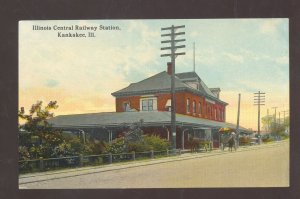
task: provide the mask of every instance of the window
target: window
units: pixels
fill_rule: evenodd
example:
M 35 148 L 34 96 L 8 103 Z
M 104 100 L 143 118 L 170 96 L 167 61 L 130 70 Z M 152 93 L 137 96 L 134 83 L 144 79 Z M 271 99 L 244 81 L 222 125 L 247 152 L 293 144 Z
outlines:
M 129 102 L 125 102 L 123 105 L 124 111 L 126 112 L 130 111 L 130 106 Z
M 198 110 L 199 114 L 202 114 L 202 109 L 201 102 L 199 102 L 199 109 Z
M 196 113 L 196 102 L 194 100 L 192 105 L 193 107 L 193 113 Z
M 209 108 L 208 104 L 206 104 L 206 115 L 209 116 L 210 112 L 210 106 Z
M 222 121 L 225 121 L 225 110 L 223 110 L 222 113 Z
M 214 115 L 214 119 L 217 119 L 217 109 L 213 109 L 215 110 L 214 113 L 215 117 Z
M 142 100 L 142 111 L 152 111 L 153 109 L 153 99 L 146 99 Z
M 187 113 L 191 112 L 190 111 L 190 99 L 188 97 L 187 102 L 187 106 L 186 104 L 187 108 L 186 106 L 187 110 Z
M 157 110 L 157 99 L 154 97 L 150 97 L 152 98 L 141 98 L 140 103 L 140 110 L 143 111 L 152 111 Z

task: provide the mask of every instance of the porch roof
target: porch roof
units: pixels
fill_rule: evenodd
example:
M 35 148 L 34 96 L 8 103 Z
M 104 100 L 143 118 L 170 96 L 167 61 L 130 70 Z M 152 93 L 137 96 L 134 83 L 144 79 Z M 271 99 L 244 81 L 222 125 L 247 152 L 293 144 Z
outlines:
M 113 112 L 91 113 L 83 114 L 63 115 L 57 116 L 48 120 L 48 121 L 53 127 L 60 128 L 82 128 L 113 127 L 117 127 L 128 126 L 141 120 L 143 120 L 143 126 L 158 126 L 162 125 L 169 126 L 171 123 L 171 112 L 152 111 L 154 112 Z M 176 126 L 188 126 L 196 128 L 220 128 L 225 127 L 236 128 L 236 125 L 234 124 L 223 122 L 214 121 L 206 119 L 193 117 L 180 114 L 176 114 Z M 241 127 L 240 126 L 240 130 L 245 131 L 249 131 L 251 130 Z

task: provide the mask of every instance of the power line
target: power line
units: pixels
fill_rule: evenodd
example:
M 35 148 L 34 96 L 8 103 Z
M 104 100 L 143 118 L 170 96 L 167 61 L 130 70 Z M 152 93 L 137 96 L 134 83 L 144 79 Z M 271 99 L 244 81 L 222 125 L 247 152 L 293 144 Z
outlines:
M 175 46 L 179 42 L 185 41 L 185 39 L 180 39 L 176 40 L 175 38 L 180 35 L 184 35 L 186 33 L 184 32 L 176 32 L 177 30 L 181 28 L 185 28 L 185 26 L 184 25 L 180 26 L 175 26 L 173 25 L 170 27 L 161 28 L 161 31 L 171 31 L 171 33 L 167 34 L 161 34 L 162 37 L 170 37 L 170 40 L 165 40 L 160 42 L 163 43 L 169 43 L 172 45 L 168 47 L 162 47 L 161 50 L 171 50 L 171 52 L 167 54 L 161 54 L 161 57 L 170 56 L 171 58 L 172 67 L 171 76 L 171 98 L 172 96 L 171 105 L 171 121 L 172 141 L 172 148 L 176 150 L 176 106 L 175 99 L 176 101 L 175 92 L 175 60 L 178 55 L 185 55 L 185 52 L 177 53 L 176 52 L 177 49 L 181 48 L 185 48 L 185 45 Z
M 261 138 L 260 133 L 260 106 L 266 105 L 264 104 L 265 102 L 265 93 L 258 91 L 258 93 L 254 93 L 254 105 L 257 105 L 258 107 L 258 131 L 259 139 Z M 259 142 L 260 144 L 260 139 Z

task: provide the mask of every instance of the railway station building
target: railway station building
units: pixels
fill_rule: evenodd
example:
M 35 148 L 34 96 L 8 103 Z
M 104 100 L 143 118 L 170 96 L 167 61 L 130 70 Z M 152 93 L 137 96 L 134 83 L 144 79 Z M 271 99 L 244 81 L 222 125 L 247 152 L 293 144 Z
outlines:
M 123 132 L 128 130 L 131 125 L 138 124 L 145 134 L 154 134 L 166 139 L 170 140 L 171 124 L 171 78 L 172 68 L 171 63 L 167 63 L 167 70 L 135 83 L 132 83 L 128 86 L 112 93 L 115 98 L 115 104 L 116 112 L 89 113 L 85 114 L 64 115 L 56 116 L 48 121 L 55 128 L 74 133 L 81 133 L 88 137 L 109 142 L 121 135 Z M 176 135 L 176 147 L 183 149 L 189 148 L 189 144 L 188 140 L 192 137 L 198 137 L 198 138 L 211 141 L 213 147 L 218 148 L 220 139 L 218 131 L 221 128 L 227 127 L 235 129 L 237 125 L 226 122 L 226 107 L 228 104 L 220 99 L 221 88 L 209 88 L 195 72 L 175 73 Z M 240 127 L 239 131 L 249 132 L 247 128 Z

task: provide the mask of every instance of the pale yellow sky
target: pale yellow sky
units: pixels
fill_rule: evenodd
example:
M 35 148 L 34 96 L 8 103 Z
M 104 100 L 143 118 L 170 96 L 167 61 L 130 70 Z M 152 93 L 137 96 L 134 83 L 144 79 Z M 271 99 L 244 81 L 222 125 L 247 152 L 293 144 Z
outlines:
M 253 105 L 254 92 L 261 91 L 266 93 L 266 106 L 261 107 L 261 116 L 266 115 L 268 108 L 271 115 L 275 112 L 271 107 L 278 106 L 277 112 L 289 109 L 289 70 L 288 19 L 230 19 L 226 20 L 96 20 L 64 21 L 20 21 L 19 27 L 19 105 L 27 110 L 39 99 L 46 103 L 52 100 L 58 101 L 59 106 L 54 115 L 99 112 L 115 112 L 115 100 L 111 93 L 127 86 L 131 83 L 139 81 L 165 70 L 169 58 L 160 58 L 161 38 L 160 28 L 172 25 L 186 25 L 185 32 L 186 43 L 185 56 L 181 56 L 176 59 L 176 72 L 190 72 L 193 67 L 193 50 L 192 43 L 196 42 L 196 71 L 202 80 L 210 87 L 221 87 L 221 100 L 227 101 L 227 122 L 236 123 L 238 94 L 241 93 L 241 108 L 240 125 L 257 130 L 257 107 Z M 53 30 L 54 26 L 62 27 L 74 25 L 97 27 L 94 38 L 59 38 L 57 33 L 73 33 L 77 32 L 86 34 L 90 31 L 64 30 L 66 31 Z M 99 30 L 100 25 L 107 26 L 119 26 L 121 30 Z M 33 25 L 52 27 L 52 30 L 33 30 Z

